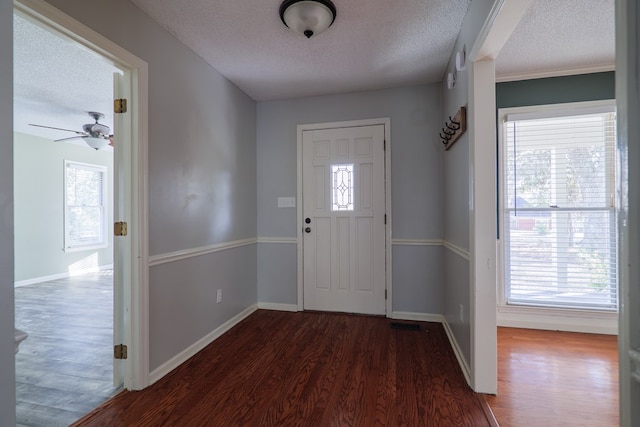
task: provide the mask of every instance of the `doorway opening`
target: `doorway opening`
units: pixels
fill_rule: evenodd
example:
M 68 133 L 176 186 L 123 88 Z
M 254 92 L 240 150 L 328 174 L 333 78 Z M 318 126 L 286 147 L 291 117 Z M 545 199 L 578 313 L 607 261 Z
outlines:
M 48 4 L 25 4 L 18 2 L 14 5 L 15 35 L 14 127 L 15 165 L 15 176 L 16 257 L 16 325 L 29 335 L 16 351 L 17 413 L 19 423 L 22 409 L 28 409 L 30 419 L 49 426 L 61 412 L 66 425 L 95 407 L 120 388 L 141 389 L 148 385 L 148 349 L 146 261 L 146 187 L 143 172 L 146 159 L 147 64 Z M 50 305 L 38 331 L 35 319 L 39 314 L 19 305 L 29 301 L 27 293 L 44 295 L 39 300 Z M 129 223 L 129 236 L 113 237 L 114 221 Z M 114 360 L 114 344 L 127 345 L 129 354 L 126 360 Z M 37 394 L 44 390 L 67 390 L 66 395 L 56 398 Z M 114 99 L 127 100 L 129 107 L 114 115 Z M 29 205 L 31 193 L 41 194 L 36 209 Z M 45 370 L 38 372 L 37 357 L 50 358 L 44 362 Z M 57 365 L 74 382 L 51 371 Z M 36 391 L 21 408 L 21 395 Z M 44 53 L 29 56 L 28 48 L 45 49 Z M 68 339 L 54 338 L 65 329 L 70 329 Z M 84 402 L 80 412 L 72 406 L 74 402 Z M 99 350 L 100 356 L 90 356 L 86 351 Z M 71 391 L 80 392 L 83 398 L 74 399 Z M 32 259 L 29 252 L 43 251 Z M 39 222 L 47 222 L 46 226 L 38 231 Z M 30 351 L 29 344 L 41 346 Z M 82 321 L 83 310 L 88 317 Z

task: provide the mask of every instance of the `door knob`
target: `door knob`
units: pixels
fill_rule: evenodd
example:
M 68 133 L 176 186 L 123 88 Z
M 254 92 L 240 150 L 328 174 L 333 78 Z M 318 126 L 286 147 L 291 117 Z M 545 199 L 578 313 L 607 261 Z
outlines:
M 311 223 L 311 219 L 310 218 L 306 218 L 305 221 L 306 224 L 310 224 Z
M 307 233 L 310 233 L 311 232 L 311 228 L 310 227 L 306 227 L 304 231 Z

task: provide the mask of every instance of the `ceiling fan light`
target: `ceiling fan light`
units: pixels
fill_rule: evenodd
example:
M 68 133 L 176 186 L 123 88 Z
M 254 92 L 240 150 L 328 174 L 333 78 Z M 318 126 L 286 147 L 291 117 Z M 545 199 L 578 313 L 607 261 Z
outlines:
M 109 143 L 108 139 L 92 137 L 82 137 L 83 140 L 92 148 L 96 150 L 100 150 L 101 149 L 106 148 Z
M 293 31 L 310 38 L 321 33 L 331 26 L 335 19 L 336 13 L 336 9 L 333 3 L 329 0 L 286 0 L 281 4 L 280 11 L 280 16 L 284 24 Z

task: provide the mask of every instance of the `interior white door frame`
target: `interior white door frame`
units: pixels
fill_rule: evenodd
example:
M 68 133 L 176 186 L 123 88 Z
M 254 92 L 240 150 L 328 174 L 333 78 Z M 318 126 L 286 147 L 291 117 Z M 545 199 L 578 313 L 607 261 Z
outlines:
M 125 189 L 127 194 L 120 195 L 125 203 L 130 203 L 131 218 L 119 218 L 129 223 L 129 251 L 131 259 L 131 267 L 124 291 L 124 300 L 129 309 L 125 310 L 124 333 L 128 346 L 128 358 L 125 364 L 124 387 L 133 390 L 140 390 L 149 384 L 149 374 L 148 275 L 147 170 L 148 100 L 148 67 L 147 63 L 83 24 L 42 0 L 14 0 L 14 10 L 40 25 L 54 30 L 70 40 L 95 52 L 131 76 L 131 98 L 128 103 L 132 116 L 130 147 L 124 147 L 131 156 L 126 174 L 131 180 Z
M 618 132 L 617 149 L 618 181 L 616 191 L 620 202 L 616 208 L 618 217 L 619 283 L 619 339 L 620 427 L 640 426 L 640 374 L 640 306 L 640 267 L 637 262 L 639 254 L 640 230 L 638 222 L 640 207 L 638 184 L 640 177 L 640 151 L 638 144 L 640 137 L 640 125 L 637 118 L 640 113 L 640 72 L 638 68 L 640 41 L 638 30 L 640 23 L 640 8 L 635 0 L 616 0 L 616 91 Z
M 497 390 L 497 318 L 496 314 L 497 300 L 497 260 L 498 246 L 496 228 L 496 140 L 495 59 L 533 0 L 497 0 L 494 4 L 486 21 L 479 34 L 469 55 L 470 62 L 468 87 L 469 105 L 469 138 L 470 196 L 472 208 L 470 214 L 470 262 L 471 385 L 475 392 L 495 394 Z
M 304 262 L 303 257 L 303 203 L 303 158 L 302 154 L 303 132 L 311 130 L 332 129 L 363 126 L 384 125 L 385 141 L 384 161 L 385 173 L 385 209 L 387 217 L 385 233 L 386 287 L 387 294 L 386 307 L 386 317 L 392 316 L 392 256 L 391 244 L 392 230 L 391 193 L 391 153 L 390 118 L 379 118 L 375 119 L 311 124 L 302 124 L 297 126 L 297 247 L 297 297 L 298 311 L 303 311 L 304 292 L 303 285 Z

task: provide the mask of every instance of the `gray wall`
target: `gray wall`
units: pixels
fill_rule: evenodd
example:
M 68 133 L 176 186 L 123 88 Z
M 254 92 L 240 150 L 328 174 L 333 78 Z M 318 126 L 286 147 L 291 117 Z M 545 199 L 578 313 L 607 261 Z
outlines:
M 84 259 L 85 268 L 109 265 L 113 263 L 112 233 L 107 232 L 108 248 L 68 252 L 64 252 L 64 160 L 70 160 L 107 167 L 107 179 L 110 184 L 113 180 L 113 152 L 105 150 L 95 151 L 87 146 L 67 143 L 54 143 L 50 140 L 24 134 L 14 133 L 14 185 L 15 281 L 31 279 L 53 275 L 68 273 L 73 264 Z M 108 185 L 107 206 L 113 207 L 113 185 Z M 113 209 L 108 209 L 107 224 L 113 223 Z M 107 230 L 112 229 L 109 224 Z
M 297 146 L 296 125 L 303 124 L 390 117 L 391 121 L 392 223 L 393 239 L 440 239 L 442 227 L 441 191 L 442 155 L 437 137 L 441 114 L 440 91 L 439 84 L 373 91 L 258 103 L 258 165 L 258 236 L 272 238 L 296 238 L 297 217 L 295 209 L 277 208 L 277 197 L 297 195 Z M 440 266 L 441 248 L 412 247 L 393 247 L 393 261 L 404 268 L 393 268 L 393 310 L 423 313 L 441 313 L 442 295 Z M 297 297 L 295 244 L 287 243 L 259 243 L 258 297 L 260 302 L 295 304 Z M 403 263 L 399 257 L 417 261 Z M 422 256 L 428 257 L 426 264 Z
M 149 171 L 149 255 L 158 255 L 242 239 L 256 237 L 256 103 L 127 0 L 49 0 L 50 3 L 149 63 L 149 144 L 148 149 Z M 256 273 L 257 257 L 255 248 L 248 247 L 241 250 L 224 251 L 151 267 L 149 275 L 150 327 L 150 370 L 154 369 L 246 308 L 256 303 Z M 210 299 L 217 289 L 224 289 L 223 303 L 217 304 Z M 172 305 L 177 293 L 180 297 L 179 304 Z M 206 309 L 193 310 L 208 302 Z
M 14 343 L 13 240 L 13 136 L 12 132 L 13 122 L 13 69 L 12 54 L 13 28 L 12 19 L 13 2 L 9 0 L 0 0 L 0 426 L 15 426 L 15 388 Z
M 615 99 L 615 72 L 610 72 L 579 75 L 496 83 L 496 102 L 497 108 L 515 107 L 589 101 Z
M 443 171 L 443 237 L 445 241 L 454 245 L 465 251 L 470 250 L 470 185 L 470 171 L 473 166 L 469 162 L 469 135 L 472 127 L 468 124 L 468 130 L 448 151 L 444 152 Z M 444 315 L 468 365 L 471 366 L 471 350 L 470 295 L 471 283 L 469 259 L 445 248 L 443 267 L 444 299 Z M 471 51 L 482 27 L 495 1 L 491 0 L 474 0 L 470 4 L 446 71 L 455 71 L 455 53 L 465 45 L 467 54 Z M 456 88 L 449 90 L 443 82 L 443 109 L 440 126 L 462 106 L 468 106 L 469 101 L 468 90 L 469 67 L 457 73 Z M 481 108 L 481 100 L 477 100 L 476 108 Z M 462 305 L 462 321 L 460 317 L 460 309 Z

